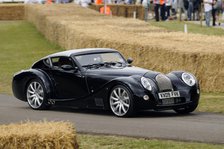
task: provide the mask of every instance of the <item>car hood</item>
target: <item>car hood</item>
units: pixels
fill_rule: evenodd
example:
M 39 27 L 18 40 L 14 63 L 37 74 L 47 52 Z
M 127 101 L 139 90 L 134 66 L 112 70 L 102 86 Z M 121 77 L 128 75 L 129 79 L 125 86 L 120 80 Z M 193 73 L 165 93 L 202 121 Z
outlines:
M 149 70 L 137 67 L 132 66 L 130 67 L 116 67 L 106 68 L 90 69 L 87 70 L 87 75 L 96 75 L 107 76 L 120 77 L 137 75 L 149 77 L 150 78 L 155 76 L 159 73 L 157 72 L 156 72 Z

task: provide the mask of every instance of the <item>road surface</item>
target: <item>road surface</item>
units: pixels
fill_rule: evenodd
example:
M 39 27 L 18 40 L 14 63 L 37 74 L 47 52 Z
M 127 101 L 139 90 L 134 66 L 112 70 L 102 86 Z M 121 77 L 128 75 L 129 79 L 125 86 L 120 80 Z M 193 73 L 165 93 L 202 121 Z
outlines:
M 80 110 L 60 107 L 56 107 L 50 110 L 43 111 L 39 111 L 30 109 L 27 103 L 18 100 L 11 96 L 4 95 L 0 95 L 0 124 L 6 124 L 14 122 L 18 122 L 27 120 L 31 120 L 38 121 L 38 120 L 69 121 L 75 124 L 77 132 L 88 133 L 107 134 L 127 136 L 150 138 L 168 139 L 175 140 L 191 141 L 213 143 L 219 143 L 224 144 L 224 115 L 219 114 L 205 113 L 196 112 L 192 114 L 185 116 L 181 116 L 171 111 L 161 112 L 146 111 L 139 113 L 136 117 L 130 118 L 119 118 L 114 116 L 110 112 L 99 110 Z

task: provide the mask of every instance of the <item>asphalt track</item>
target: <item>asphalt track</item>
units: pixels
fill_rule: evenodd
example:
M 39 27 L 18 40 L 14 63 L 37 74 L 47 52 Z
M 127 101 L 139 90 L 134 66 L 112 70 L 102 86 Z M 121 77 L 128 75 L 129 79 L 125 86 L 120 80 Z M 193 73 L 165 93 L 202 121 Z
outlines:
M 218 114 L 195 112 L 192 114 L 184 116 L 177 115 L 177 114 L 171 111 L 162 112 L 146 111 L 141 112 L 136 116 L 132 118 L 119 118 L 114 116 L 109 112 L 101 110 L 80 110 L 68 108 L 58 107 L 52 108 L 51 110 L 41 111 L 34 110 L 30 109 L 27 103 L 18 100 L 11 96 L 4 95 L 0 95 L 0 124 L 6 124 L 14 122 L 18 122 L 28 120 L 39 121 L 37 120 L 69 121 L 75 124 L 77 132 L 84 133 L 109 134 L 116 135 L 150 138 L 169 139 L 174 140 L 191 141 L 224 144 L 224 115 Z

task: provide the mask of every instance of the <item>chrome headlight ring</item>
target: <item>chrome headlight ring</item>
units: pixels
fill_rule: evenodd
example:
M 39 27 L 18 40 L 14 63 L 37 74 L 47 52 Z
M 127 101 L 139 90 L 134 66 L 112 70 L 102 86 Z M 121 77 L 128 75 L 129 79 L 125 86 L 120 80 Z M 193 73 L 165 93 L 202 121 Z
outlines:
M 183 72 L 181 77 L 185 84 L 187 84 L 189 86 L 194 86 L 196 84 L 196 80 L 194 76 L 192 74 L 184 72 L 184 74 Z
M 141 77 L 141 83 L 144 88 L 150 91 L 152 90 L 152 85 L 150 83 L 149 79 L 145 78 L 146 77 Z

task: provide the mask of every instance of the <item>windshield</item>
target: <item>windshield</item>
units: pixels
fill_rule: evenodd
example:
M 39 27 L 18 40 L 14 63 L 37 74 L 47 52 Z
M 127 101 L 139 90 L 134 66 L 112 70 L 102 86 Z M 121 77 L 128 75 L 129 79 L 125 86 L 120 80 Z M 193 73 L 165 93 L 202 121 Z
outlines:
M 120 54 L 121 53 L 114 52 L 110 52 L 112 53 L 102 53 L 90 54 L 75 56 L 76 60 L 79 62 L 82 67 L 94 65 L 112 64 L 114 64 L 114 65 L 118 63 L 122 65 L 123 64 L 125 64 L 125 60 L 123 58 Z

